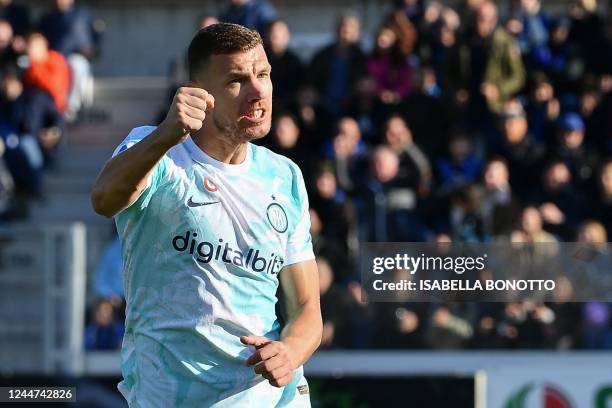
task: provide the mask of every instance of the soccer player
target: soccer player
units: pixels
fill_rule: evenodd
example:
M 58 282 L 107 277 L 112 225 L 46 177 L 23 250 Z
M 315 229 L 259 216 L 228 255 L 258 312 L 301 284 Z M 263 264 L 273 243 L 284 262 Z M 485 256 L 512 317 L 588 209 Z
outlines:
M 310 406 L 309 390 L 302 367 L 320 343 L 322 328 L 319 300 L 318 275 L 311 245 L 308 205 L 303 178 L 298 167 L 288 159 L 249 142 L 267 135 L 271 126 L 272 90 L 269 65 L 259 33 L 238 25 L 221 23 L 199 30 L 189 46 L 188 61 L 191 83 L 177 91 L 165 120 L 157 127 L 136 127 L 118 147 L 97 178 L 92 194 L 92 203 L 98 214 L 115 217 L 121 241 L 127 310 L 121 362 L 123 379 L 118 387 L 131 407 L 237 407 Z M 282 329 L 275 312 L 276 293 L 280 281 L 287 322 Z

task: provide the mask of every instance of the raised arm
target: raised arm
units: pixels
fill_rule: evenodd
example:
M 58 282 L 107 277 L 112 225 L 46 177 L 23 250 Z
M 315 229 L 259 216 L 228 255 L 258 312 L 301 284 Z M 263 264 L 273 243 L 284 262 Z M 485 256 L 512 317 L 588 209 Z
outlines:
M 114 157 L 105 164 L 94 185 L 91 196 L 92 205 L 96 213 L 107 217 L 111 217 L 134 203 L 146 188 L 149 177 L 154 167 L 167 152 L 170 148 L 184 141 L 188 134 L 199 130 L 206 115 L 206 110 L 214 108 L 214 98 L 205 89 L 190 87 L 181 87 L 176 93 L 166 118 L 155 131 L 132 147 Z

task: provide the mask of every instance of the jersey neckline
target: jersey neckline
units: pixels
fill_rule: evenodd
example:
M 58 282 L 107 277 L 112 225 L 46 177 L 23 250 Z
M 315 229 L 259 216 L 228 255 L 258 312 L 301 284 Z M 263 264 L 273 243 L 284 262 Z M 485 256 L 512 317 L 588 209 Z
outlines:
M 247 142 L 247 150 L 245 158 L 243 162 L 238 164 L 230 164 L 224 163 L 212 157 L 205 152 L 198 146 L 195 143 L 190 134 L 184 142 L 185 147 L 193 160 L 201 164 L 207 164 L 224 171 L 235 173 L 241 173 L 247 171 L 250 166 L 252 159 L 252 148 L 251 143 Z

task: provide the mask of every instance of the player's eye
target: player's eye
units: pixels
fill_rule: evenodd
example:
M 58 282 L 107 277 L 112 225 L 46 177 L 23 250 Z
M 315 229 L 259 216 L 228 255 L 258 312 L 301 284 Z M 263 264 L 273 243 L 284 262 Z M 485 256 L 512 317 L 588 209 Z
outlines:
M 257 76 L 260 78 L 265 78 L 269 76 L 270 74 L 269 72 L 265 71 L 266 72 L 262 72 Z

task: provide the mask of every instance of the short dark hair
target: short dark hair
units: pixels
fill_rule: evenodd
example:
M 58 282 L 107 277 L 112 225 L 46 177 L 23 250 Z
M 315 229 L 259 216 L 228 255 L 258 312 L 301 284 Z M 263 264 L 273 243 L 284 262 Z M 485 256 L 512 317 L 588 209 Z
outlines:
M 190 43 L 188 50 L 188 60 L 189 78 L 193 80 L 198 71 L 206 64 L 211 56 L 215 54 L 229 54 L 237 52 L 242 52 L 250 50 L 263 43 L 260 34 L 256 31 L 237 24 L 225 23 L 217 23 L 199 30 Z

